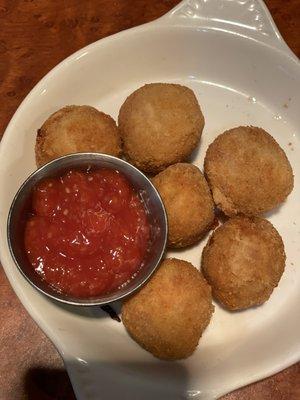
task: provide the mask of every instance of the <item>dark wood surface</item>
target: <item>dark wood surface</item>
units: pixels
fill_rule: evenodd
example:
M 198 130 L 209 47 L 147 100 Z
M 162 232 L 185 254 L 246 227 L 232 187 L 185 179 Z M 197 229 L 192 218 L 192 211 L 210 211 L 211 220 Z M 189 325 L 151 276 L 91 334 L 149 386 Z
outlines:
M 7 124 L 20 103 L 34 85 L 52 68 L 67 56 L 84 46 L 108 35 L 152 20 L 164 14 L 180 1 L 174 0 L 17 0 L 0 0 L 0 95 L 1 101 L 0 124 L 0 135 L 2 135 Z M 53 345 L 27 314 L 14 293 L 0 266 L 0 400 L 17 400 L 21 399 L 44 400 L 69 400 L 75 398 L 61 359 Z M 300 400 L 300 364 L 297 364 L 274 376 L 236 391 L 224 397 L 223 400 Z M 281 33 L 292 50 L 300 57 L 300 0 L 268 0 L 266 2 Z

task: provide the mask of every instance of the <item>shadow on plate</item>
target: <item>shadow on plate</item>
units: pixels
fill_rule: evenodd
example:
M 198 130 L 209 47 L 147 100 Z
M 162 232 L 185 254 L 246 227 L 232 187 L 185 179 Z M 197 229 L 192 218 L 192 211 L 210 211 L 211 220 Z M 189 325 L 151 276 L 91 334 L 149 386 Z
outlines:
M 270 219 L 271 218 L 275 215 L 280 213 L 281 209 L 285 203 L 286 202 L 281 203 L 280 205 L 273 209 L 263 214 L 262 217 L 266 219 Z
M 181 362 L 173 362 L 161 361 L 152 357 L 147 361 L 133 361 L 116 360 L 113 362 L 104 362 L 90 361 L 84 364 L 75 359 L 67 362 L 67 368 L 71 375 L 75 392 L 81 395 L 80 399 L 101 400 L 115 400 L 113 399 L 131 400 L 135 399 L 142 400 L 182 400 L 187 398 L 186 394 L 189 386 L 188 377 L 188 371 Z
M 122 301 L 117 301 L 105 306 L 75 306 L 62 303 L 48 298 L 48 300 L 52 302 L 55 306 L 60 308 L 66 311 L 77 315 L 81 317 L 88 318 L 93 318 L 97 319 L 102 318 L 111 318 L 117 322 L 121 322 L 120 318 L 122 303 Z
M 75 392 L 80 396 L 77 400 L 117 400 L 115 399 L 130 400 L 136 399 L 145 400 L 182 400 L 190 396 L 187 396 L 188 384 L 188 376 L 186 370 L 181 363 L 156 361 L 150 362 L 118 362 L 114 363 L 98 362 L 91 362 L 85 365 L 81 365 L 75 359 L 74 362 L 68 362 L 68 369 L 71 370 L 74 392 L 69 377 L 66 371 L 62 369 L 55 369 L 37 368 L 31 369 L 26 373 L 24 384 L 25 398 L 32 400 L 76 400 Z M 170 382 L 170 385 L 165 383 Z
M 187 158 L 186 162 L 194 164 L 196 163 L 199 153 L 200 149 L 202 145 L 202 134 L 199 142 L 196 147 L 192 152 L 190 156 Z M 203 165 L 197 165 L 197 166 L 203 174 Z

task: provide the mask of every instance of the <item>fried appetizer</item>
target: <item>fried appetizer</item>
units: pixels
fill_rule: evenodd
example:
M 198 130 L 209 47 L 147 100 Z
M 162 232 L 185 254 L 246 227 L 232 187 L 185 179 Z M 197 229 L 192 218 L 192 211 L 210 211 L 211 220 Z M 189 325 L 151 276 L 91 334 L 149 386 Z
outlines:
M 124 302 L 122 309 L 122 320 L 131 337 L 144 348 L 160 359 L 173 360 L 185 358 L 191 355 L 197 347 L 200 337 L 210 321 L 214 308 L 212 304 L 211 289 L 199 271 L 188 262 L 175 259 L 166 259 L 142 289 Z
M 240 310 L 259 305 L 268 300 L 274 289 L 278 284 L 285 268 L 285 255 L 283 242 L 279 234 L 269 221 L 258 217 L 251 217 L 241 216 L 230 219 L 223 225 L 214 231 L 203 251 L 202 258 L 202 271 L 208 282 L 212 287 L 213 296 L 228 310 Z
M 204 177 L 198 168 L 194 165 L 183 163 L 178 163 L 169 167 L 154 177 L 152 180 L 154 184 L 161 196 L 166 209 L 168 220 L 168 246 L 175 248 L 184 247 L 195 243 L 207 232 L 212 225 L 214 220 L 214 203 L 207 183 Z
M 105 114 L 90 106 L 66 106 L 53 114 L 47 119 L 39 130 L 38 130 L 35 149 L 37 166 L 40 166 L 58 157 L 69 154 L 79 152 L 99 152 L 119 157 L 121 150 L 121 142 L 117 126 L 115 122 L 110 116 Z
M 157 83 L 152 83 L 139 88 L 128 97 L 120 109 L 118 121 L 123 144 L 123 149 L 127 160 L 142 170 L 149 173 L 157 173 L 172 164 L 186 160 L 199 142 L 204 125 L 204 118 L 196 98 L 192 90 L 186 87 L 177 84 Z
M 273 137 L 261 128 L 244 126 L 231 129 L 218 136 L 208 148 L 204 163 L 204 171 L 212 192 L 215 203 L 227 216 L 233 216 L 238 214 L 257 215 L 268 211 L 282 203 L 293 189 L 293 174 L 291 166 L 285 154 Z

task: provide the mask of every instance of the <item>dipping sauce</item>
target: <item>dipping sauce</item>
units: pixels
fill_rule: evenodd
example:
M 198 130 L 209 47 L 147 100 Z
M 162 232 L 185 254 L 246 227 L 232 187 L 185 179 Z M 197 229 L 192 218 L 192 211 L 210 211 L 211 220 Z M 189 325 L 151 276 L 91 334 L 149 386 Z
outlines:
M 144 204 L 126 177 L 118 171 L 107 169 L 101 169 L 87 172 L 71 170 L 61 177 L 48 179 L 41 182 L 35 187 L 32 200 L 32 211 L 26 223 L 25 234 L 25 248 L 29 261 L 36 272 L 56 290 L 78 298 L 89 297 L 106 294 L 124 285 L 134 278 L 142 266 L 147 251 L 150 238 L 150 226 Z

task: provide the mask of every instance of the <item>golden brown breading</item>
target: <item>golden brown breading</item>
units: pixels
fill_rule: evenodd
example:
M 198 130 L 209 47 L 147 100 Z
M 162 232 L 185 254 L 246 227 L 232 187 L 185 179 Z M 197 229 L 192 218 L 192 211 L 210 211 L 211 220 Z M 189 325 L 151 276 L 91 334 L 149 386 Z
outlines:
M 184 247 L 192 244 L 198 241 L 208 230 L 212 226 L 214 219 L 214 203 L 207 183 L 204 177 L 198 168 L 192 164 L 182 163 L 178 163 L 169 167 L 154 177 L 152 180 L 154 184 L 161 196 L 165 206 L 168 219 L 168 246 L 176 248 Z
M 144 287 L 140 291 L 124 302 L 122 309 L 122 319 L 126 328 L 134 340 L 147 350 L 160 359 L 171 360 L 186 358 L 193 353 L 204 330 L 210 321 L 214 308 L 212 304 L 211 289 L 199 271 L 188 262 L 175 259 L 166 259 Z
M 274 289 L 277 285 L 283 273 L 285 265 L 285 255 L 283 242 L 279 234 L 269 221 L 261 218 L 240 216 L 230 219 L 223 225 L 214 231 L 203 251 L 202 258 L 202 271 L 207 280 L 212 287 L 213 295 L 224 307 L 230 310 L 239 310 L 254 306 L 258 306 L 268 300 Z
M 143 171 L 150 173 L 157 173 L 172 164 L 186 160 L 199 142 L 204 125 L 204 118 L 196 98 L 192 90 L 186 87 L 177 84 L 157 83 L 152 83 L 139 88 L 128 97 L 121 107 L 118 120 L 126 158 L 133 164 Z
M 293 173 L 289 162 L 284 152 L 277 143 L 274 138 L 261 128 L 244 126 L 231 129 L 218 136 L 209 147 L 206 154 L 204 165 L 204 172 L 212 191 L 214 200 L 218 207 L 229 216 L 240 214 L 250 215 L 258 215 L 274 208 L 284 201 L 293 188 Z
M 121 151 L 121 142 L 117 126 L 115 122 L 110 116 L 103 113 L 90 106 L 66 106 L 53 114 L 47 119 L 38 131 L 35 149 L 37 166 L 40 166 L 58 157 L 69 154 L 79 152 L 98 152 L 120 157 Z

